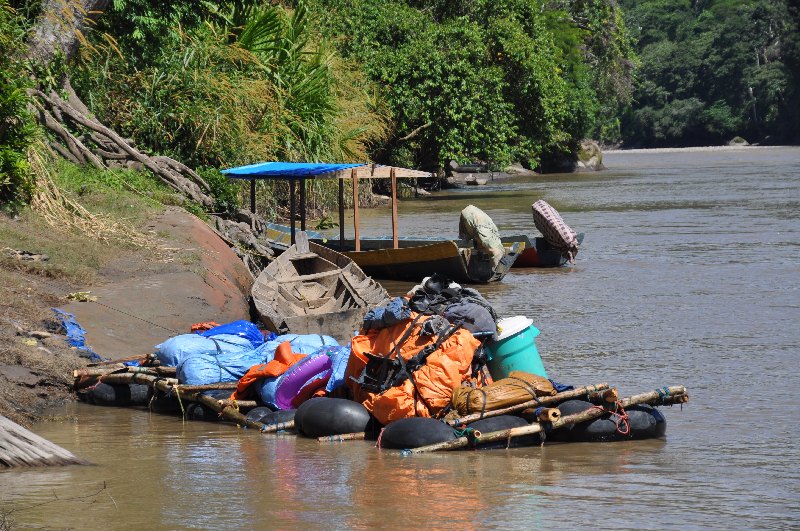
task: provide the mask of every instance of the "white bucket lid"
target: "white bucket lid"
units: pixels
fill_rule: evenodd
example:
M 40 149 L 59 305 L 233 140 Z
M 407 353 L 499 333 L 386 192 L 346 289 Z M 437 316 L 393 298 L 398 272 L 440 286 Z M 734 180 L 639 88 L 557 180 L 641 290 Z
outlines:
M 524 330 L 533 324 L 533 320 L 528 318 L 525 316 L 516 316 L 500 319 L 497 323 L 499 333 L 496 341 L 500 341 L 512 336 Z M 539 332 L 535 327 L 533 329 L 536 336 Z

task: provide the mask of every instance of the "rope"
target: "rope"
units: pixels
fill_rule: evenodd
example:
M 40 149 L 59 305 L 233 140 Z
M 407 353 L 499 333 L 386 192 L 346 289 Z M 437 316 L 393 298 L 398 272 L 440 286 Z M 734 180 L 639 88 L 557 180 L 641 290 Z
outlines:
M 475 430 L 470 427 L 465 427 L 461 428 L 454 428 L 454 433 L 457 438 L 466 437 L 469 443 L 469 446 L 473 448 L 476 447 L 479 441 L 480 437 L 476 435 Z
M 182 418 L 186 418 L 186 412 L 183 405 L 181 397 L 181 393 L 180 391 L 173 388 L 175 394 L 178 402 L 181 409 Z
M 602 406 L 596 405 L 591 409 L 598 409 L 607 413 L 616 418 L 615 422 L 616 426 L 616 431 L 621 435 L 626 436 L 630 434 L 631 430 L 629 416 L 622 406 L 619 400 L 615 405 L 615 410 L 613 411 Z
M 385 428 L 382 428 L 377 438 L 375 447 L 379 449 L 381 449 L 382 448 L 381 443 L 383 434 L 385 430 Z
M 658 397 L 658 405 L 664 405 L 666 402 L 666 398 L 670 397 L 671 396 L 668 388 L 667 387 L 657 388 L 656 390 L 659 396 Z

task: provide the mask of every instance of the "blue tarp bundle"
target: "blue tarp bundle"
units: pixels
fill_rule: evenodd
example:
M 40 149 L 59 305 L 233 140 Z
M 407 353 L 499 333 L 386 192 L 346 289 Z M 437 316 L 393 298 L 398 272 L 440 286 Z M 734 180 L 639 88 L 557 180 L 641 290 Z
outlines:
M 169 339 L 156 347 L 156 352 L 163 365 L 177 366 L 177 377 L 181 384 L 200 385 L 222 382 L 233 382 L 239 380 L 250 367 L 271 361 L 278 346 L 284 341 L 290 341 L 294 353 L 312 354 L 322 347 L 338 345 L 335 339 L 329 336 L 288 334 L 266 341 L 256 348 L 246 339 L 235 335 L 223 334 L 207 338 L 197 334 L 184 334 Z
M 210 354 L 221 355 L 238 354 L 252 350 L 254 346 L 249 340 L 236 335 L 222 334 L 209 338 L 196 334 L 183 334 L 171 338 L 156 346 L 156 355 L 163 366 L 179 366 L 186 358 L 200 354 Z
M 85 331 L 77 321 L 74 315 L 57 308 L 52 308 L 54 313 L 61 323 L 66 333 L 68 343 L 77 348 L 80 352 L 81 357 L 87 358 L 94 362 L 101 361 L 105 361 L 109 358 L 104 358 L 92 350 L 89 346 L 85 344 Z
M 239 320 L 224 324 L 214 327 L 199 334 L 204 337 L 210 337 L 223 334 L 234 335 L 247 339 L 252 344 L 253 348 L 260 346 L 264 341 L 264 337 L 256 325 L 249 321 L 243 320 Z
M 261 352 L 257 349 L 244 349 L 239 352 L 226 351 L 221 353 L 213 352 L 206 352 L 190 355 L 182 360 L 177 367 L 177 378 L 181 384 L 194 385 L 202 385 L 223 382 L 236 382 L 245 374 L 250 367 L 264 362 Z

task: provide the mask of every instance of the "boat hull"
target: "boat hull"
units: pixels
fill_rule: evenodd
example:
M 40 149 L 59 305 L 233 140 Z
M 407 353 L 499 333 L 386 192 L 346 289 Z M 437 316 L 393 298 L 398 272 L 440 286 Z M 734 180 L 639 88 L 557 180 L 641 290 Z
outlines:
M 355 251 L 353 241 L 346 241 L 340 246 L 338 240 L 329 240 L 324 244 L 341 252 L 356 263 L 366 274 L 377 278 L 410 281 L 419 281 L 437 272 L 458 283 L 485 283 L 502 280 L 525 245 L 518 244 L 509 248 L 501 263 L 493 268 L 489 257 L 470 247 L 462 246 L 459 241 L 449 240 L 400 240 L 398 250 L 391 247 L 393 241 L 386 239 L 361 240 L 360 245 L 363 250 Z
M 504 244 L 515 241 L 527 240 L 525 248 L 512 265 L 513 268 L 546 268 L 565 266 L 568 260 L 563 256 L 559 250 L 555 248 L 542 237 L 536 237 L 531 239 L 526 236 L 513 236 L 500 238 Z M 584 236 L 583 232 L 578 234 L 579 243 L 583 241 Z
M 347 257 L 326 247 L 305 241 L 305 246 L 298 250 L 298 246 L 292 246 L 266 267 L 255 281 L 252 291 L 254 304 L 264 323 L 269 329 L 281 334 L 285 333 L 330 335 L 341 341 L 349 341 L 353 331 L 359 328 L 364 315 L 368 309 L 379 305 L 389 298 L 387 292 Z

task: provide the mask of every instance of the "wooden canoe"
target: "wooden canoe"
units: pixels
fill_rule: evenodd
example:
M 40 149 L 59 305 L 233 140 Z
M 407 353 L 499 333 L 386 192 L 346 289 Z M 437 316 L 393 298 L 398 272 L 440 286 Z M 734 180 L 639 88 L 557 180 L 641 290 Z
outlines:
M 380 305 L 388 299 L 388 295 L 382 286 L 369 277 L 349 258 L 326 247 L 308 241 L 305 233 L 301 232 L 296 235 L 297 243 L 291 246 L 264 269 L 256 280 L 252 289 L 254 304 L 266 326 L 277 333 L 316 334 L 330 335 L 341 341 L 347 341 L 360 326 L 364 315 L 369 309 Z
M 326 240 L 325 245 L 341 252 L 361 267 L 365 273 L 377 278 L 412 281 L 419 281 L 435 273 L 443 275 L 458 283 L 484 283 L 501 280 L 524 248 L 525 244 L 521 242 L 510 242 L 506 247 L 506 254 L 498 266 L 493 268 L 488 256 L 476 250 L 470 241 L 433 239 L 398 239 L 398 249 L 393 249 L 391 238 L 360 239 L 360 251 L 355 251 L 354 240 L 345 240 L 341 247 L 338 240 Z

